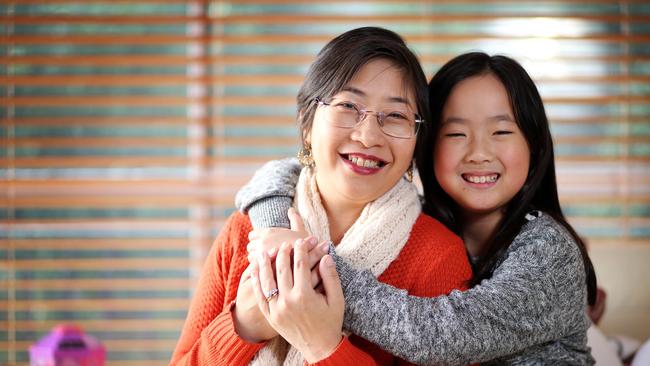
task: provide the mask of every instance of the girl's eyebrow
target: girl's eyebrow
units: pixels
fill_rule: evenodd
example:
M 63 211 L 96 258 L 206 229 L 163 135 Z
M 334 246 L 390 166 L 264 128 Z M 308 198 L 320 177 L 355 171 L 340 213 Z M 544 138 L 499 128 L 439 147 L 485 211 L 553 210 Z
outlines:
M 456 117 L 452 116 L 447 118 L 443 121 L 443 124 L 450 123 L 463 123 L 467 121 L 466 119 L 460 117 Z
M 504 121 L 515 122 L 512 117 L 508 114 L 498 114 L 500 115 L 496 115 L 489 118 L 489 120 L 496 121 Z

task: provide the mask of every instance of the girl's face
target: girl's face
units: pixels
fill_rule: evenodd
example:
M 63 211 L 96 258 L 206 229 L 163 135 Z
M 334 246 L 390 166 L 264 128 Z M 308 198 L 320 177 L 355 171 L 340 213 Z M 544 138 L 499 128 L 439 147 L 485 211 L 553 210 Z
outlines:
M 529 145 L 515 120 L 506 89 L 498 78 L 489 73 L 463 80 L 454 87 L 443 109 L 440 129 L 434 150 L 435 176 L 442 188 L 454 201 L 466 215 L 502 215 L 503 210 L 508 203 L 523 186 L 528 174 L 530 159 Z
M 386 135 L 381 130 L 374 113 L 368 113 L 364 119 L 352 128 L 337 127 L 337 111 L 354 105 L 364 107 L 370 111 L 380 111 L 386 113 L 399 112 L 411 115 L 417 110 L 413 89 L 405 86 L 403 73 L 391 62 L 385 59 L 375 59 L 363 65 L 342 91 L 332 97 L 333 105 L 319 105 L 316 110 L 312 127 L 305 141 L 311 145 L 316 168 L 316 178 L 319 190 L 326 204 L 335 200 L 342 204 L 362 206 L 380 197 L 395 185 L 411 164 L 416 138 L 397 138 Z

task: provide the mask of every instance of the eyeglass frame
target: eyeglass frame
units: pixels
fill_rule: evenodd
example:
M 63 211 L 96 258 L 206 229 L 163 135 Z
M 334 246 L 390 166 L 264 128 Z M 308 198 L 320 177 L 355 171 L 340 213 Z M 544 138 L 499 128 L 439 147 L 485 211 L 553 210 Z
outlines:
M 414 121 L 415 123 L 415 130 L 412 135 L 407 137 L 395 136 L 387 133 L 383 130 L 384 120 L 386 118 L 386 114 L 380 111 L 380 112 L 370 110 L 363 108 L 356 108 L 358 116 L 355 125 L 350 127 L 334 126 L 340 128 L 352 129 L 356 127 L 365 120 L 368 114 L 374 114 L 377 122 L 379 126 L 381 132 L 390 137 L 402 139 L 409 139 L 417 136 L 419 129 L 420 124 L 424 123 L 425 121 L 418 113 L 414 113 L 415 117 Z M 332 103 L 323 101 L 320 97 L 317 97 L 312 100 L 316 102 L 317 106 L 331 106 Z M 360 106 L 357 103 L 349 102 L 358 107 Z

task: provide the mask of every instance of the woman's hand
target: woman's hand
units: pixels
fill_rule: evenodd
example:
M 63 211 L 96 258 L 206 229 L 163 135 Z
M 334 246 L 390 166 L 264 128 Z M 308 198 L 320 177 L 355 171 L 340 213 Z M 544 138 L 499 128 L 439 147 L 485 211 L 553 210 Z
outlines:
M 241 338 L 252 343 L 256 343 L 273 338 L 279 334 L 273 329 L 260 311 L 257 301 L 252 288 L 257 285 L 256 281 L 251 280 L 250 276 L 253 265 L 250 265 L 243 273 L 239 284 L 234 311 L 234 319 L 236 331 Z M 328 246 L 326 242 L 318 244 L 317 238 L 309 237 L 305 241 L 305 248 L 310 251 L 307 255 L 307 264 L 310 272 L 312 287 L 316 287 L 320 280 L 318 271 L 310 269 L 319 264 L 321 258 L 328 252 Z M 270 249 L 270 257 L 275 257 L 276 248 Z M 257 266 L 257 260 L 253 263 Z
M 302 220 L 298 213 L 293 208 L 289 208 L 288 213 L 291 229 L 281 228 L 270 228 L 254 230 L 250 232 L 248 237 L 249 241 L 247 247 L 249 263 L 253 263 L 262 251 L 269 253 L 277 252 L 277 250 L 283 242 L 293 243 L 298 239 L 306 238 L 309 234 L 305 228 Z
M 286 340 L 299 350 L 308 362 L 313 363 L 326 357 L 333 352 L 342 339 L 342 329 L 344 306 L 343 294 L 334 262 L 330 256 L 326 255 L 320 260 L 318 269 L 322 278 L 324 294 L 313 289 L 311 281 L 311 268 L 309 264 L 308 245 L 301 239 L 294 246 L 294 254 L 293 271 L 290 259 L 291 245 L 284 243 L 279 249 L 276 260 L 277 288 L 270 259 L 267 253 L 262 252 L 258 259 L 258 266 L 254 266 L 251 275 L 256 280 L 253 288 L 260 310 L 273 328 Z M 277 294 L 266 297 L 275 288 L 279 289 Z
M 251 279 L 250 275 L 253 267 L 249 266 L 242 275 L 238 288 L 235 307 L 233 311 L 233 317 L 235 329 L 238 335 L 243 339 L 251 343 L 258 343 L 273 338 L 279 334 L 273 329 L 260 311 L 254 292 L 254 286 L 257 286 L 256 282 Z

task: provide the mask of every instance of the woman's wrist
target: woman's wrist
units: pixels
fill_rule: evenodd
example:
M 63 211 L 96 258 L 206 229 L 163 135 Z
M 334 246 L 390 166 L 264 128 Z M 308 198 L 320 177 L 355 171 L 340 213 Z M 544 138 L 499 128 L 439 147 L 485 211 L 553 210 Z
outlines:
M 262 315 L 261 319 L 253 319 L 250 313 L 240 307 L 233 305 L 231 310 L 234 328 L 238 336 L 247 342 L 252 343 L 258 343 L 265 342 L 274 336 L 272 334 L 267 336 L 259 331 L 264 328 L 264 324 L 265 320 Z
M 330 356 L 336 349 L 344 338 L 342 334 L 339 334 L 338 337 L 331 337 L 331 339 L 316 343 L 305 346 L 301 351 L 301 353 L 307 362 L 311 364 L 322 360 Z

